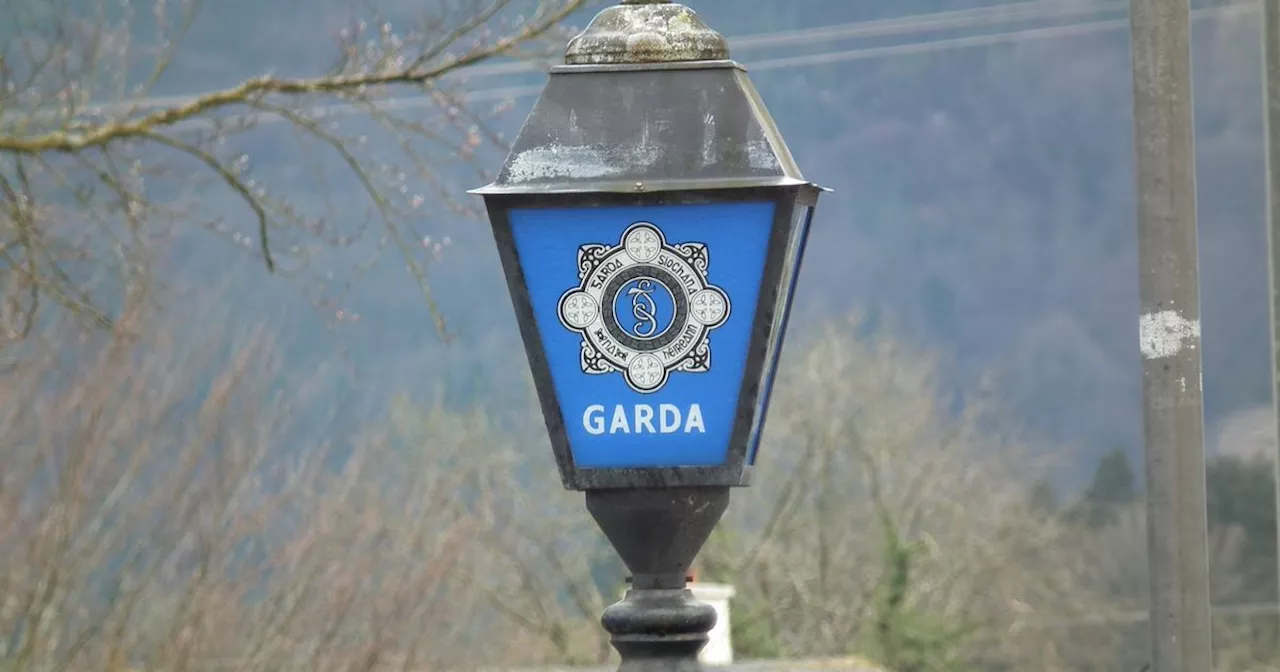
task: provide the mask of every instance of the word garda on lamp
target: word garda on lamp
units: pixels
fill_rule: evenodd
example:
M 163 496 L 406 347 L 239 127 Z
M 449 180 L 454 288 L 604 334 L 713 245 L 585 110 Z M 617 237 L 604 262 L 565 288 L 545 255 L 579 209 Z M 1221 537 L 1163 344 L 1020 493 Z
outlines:
M 691 434 L 706 434 L 706 429 L 700 404 L 694 403 L 682 414 L 680 407 L 670 404 L 659 404 L 656 416 L 654 406 L 643 404 L 636 404 L 629 415 L 625 406 L 615 405 L 606 429 L 606 409 L 604 405 L 594 404 L 587 407 L 583 414 L 583 427 L 590 435 L 619 434 L 674 434 L 678 433 Z

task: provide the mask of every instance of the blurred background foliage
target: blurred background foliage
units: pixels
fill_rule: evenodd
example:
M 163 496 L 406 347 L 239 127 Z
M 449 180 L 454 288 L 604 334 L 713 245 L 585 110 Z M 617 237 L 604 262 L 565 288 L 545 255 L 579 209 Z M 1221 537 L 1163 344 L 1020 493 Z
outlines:
M 571 2 L 263 2 L 2 1 L 0 49 L 0 202 L 0 650 L 8 669 L 412 669 L 603 662 L 611 655 L 595 621 L 625 575 L 572 494 L 560 492 L 488 228 L 463 190 L 488 180 L 544 78 L 509 61 L 547 62 L 600 3 L 577 9 L 560 29 L 521 33 Z M 701 560 L 706 578 L 735 584 L 734 636 L 742 657 L 874 656 L 897 670 L 1138 670 L 1146 654 L 1145 593 L 1129 57 L 1123 2 L 701 0 L 693 6 L 733 41 L 808 177 L 836 189 L 820 209 L 755 486 L 741 493 Z M 1274 431 L 1269 394 L 1261 103 L 1257 2 L 1193 3 L 1213 588 L 1221 669 L 1267 670 L 1277 657 Z M 235 88 L 245 81 L 356 77 L 405 71 L 405 85 L 260 95 L 159 128 L 200 152 L 134 139 L 78 151 L 38 144 L 189 104 L 188 96 Z M 267 272 L 255 203 L 269 210 L 274 273 Z M 452 66 L 514 35 L 525 37 L 475 67 Z M 500 9 L 435 53 L 432 46 L 492 7 Z M 417 77 L 417 56 L 440 74 Z

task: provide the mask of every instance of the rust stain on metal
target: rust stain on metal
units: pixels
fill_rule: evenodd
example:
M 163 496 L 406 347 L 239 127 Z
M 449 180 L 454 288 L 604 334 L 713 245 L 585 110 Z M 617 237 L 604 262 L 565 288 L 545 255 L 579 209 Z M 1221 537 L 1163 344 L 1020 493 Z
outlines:
M 566 52 L 566 65 L 623 64 L 656 63 L 729 59 L 729 47 L 724 37 L 710 28 L 689 7 L 667 0 L 633 0 L 604 10 L 595 18 L 585 31 L 570 42 Z

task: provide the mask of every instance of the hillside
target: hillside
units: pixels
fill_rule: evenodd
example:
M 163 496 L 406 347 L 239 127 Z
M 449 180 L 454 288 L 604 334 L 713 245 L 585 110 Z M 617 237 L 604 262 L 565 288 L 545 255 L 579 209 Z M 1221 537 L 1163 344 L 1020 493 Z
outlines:
M 1119 445 L 1135 452 L 1140 444 L 1140 392 L 1135 327 L 1137 308 L 1128 44 L 1122 3 L 1102 3 L 1090 14 L 941 31 L 915 28 L 898 34 L 738 50 L 737 59 L 762 66 L 752 75 L 808 176 L 836 190 L 822 204 L 802 282 L 797 328 L 854 308 L 895 324 L 899 332 L 946 355 L 952 384 L 960 394 L 987 380 L 1035 436 L 1070 448 L 1071 463 L 1062 476 L 1074 481 L 1091 470 L 1098 456 Z M 424 223 L 453 244 L 431 271 L 432 284 L 459 339 L 443 346 L 409 277 L 392 252 L 357 284 L 345 307 L 361 320 L 332 330 L 302 304 L 295 289 L 280 281 L 265 282 L 259 265 L 244 259 L 233 277 L 232 319 L 248 322 L 270 317 L 291 345 L 292 367 L 303 373 L 341 347 L 360 378 L 351 381 L 349 413 L 374 413 L 398 391 L 427 395 L 443 382 L 454 397 L 499 395 L 494 404 L 521 404 L 525 395 L 523 357 L 485 222 L 438 217 Z M 1268 403 L 1265 246 L 1257 29 L 1250 12 L 1201 17 L 1195 27 L 1206 399 L 1210 430 L 1235 412 Z M 301 12 L 290 3 L 211 2 L 190 37 L 191 49 L 164 84 L 171 91 L 221 84 L 273 62 L 281 72 L 297 71 L 327 45 L 314 34 L 334 31 L 348 15 L 337 0 L 320 3 L 324 11 Z M 976 1 L 848 2 L 844 0 L 700 0 L 692 4 L 716 28 L 735 36 L 979 7 Z M 256 170 L 288 180 L 301 200 L 322 196 L 294 168 L 304 158 L 279 138 L 253 144 Z M 200 283 L 232 262 L 219 245 L 199 236 L 188 241 L 180 275 Z M 1111 21 L 1085 32 L 1051 32 L 972 45 L 972 36 L 1086 23 Z M 513 133 L 533 101 L 525 95 L 497 120 L 496 127 Z M 541 81 L 533 75 L 468 81 L 475 90 Z M 826 53 L 831 62 L 784 67 L 775 59 Z M 334 184 L 324 196 L 357 199 L 356 184 Z M 453 177 L 458 191 L 478 184 L 476 173 L 460 171 Z M 950 43 L 877 52 L 866 50 L 940 40 Z M 417 2 L 392 4 L 409 13 Z

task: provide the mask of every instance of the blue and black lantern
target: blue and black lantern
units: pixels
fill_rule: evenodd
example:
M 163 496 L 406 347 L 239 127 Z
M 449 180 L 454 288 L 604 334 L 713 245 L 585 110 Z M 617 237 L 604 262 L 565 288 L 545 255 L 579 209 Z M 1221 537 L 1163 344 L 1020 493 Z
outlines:
M 630 1 L 602 12 L 568 47 L 566 64 L 554 68 L 495 183 L 475 192 L 484 196 L 563 483 L 569 489 L 587 491 L 588 507 L 632 570 L 634 589 L 683 590 L 686 569 L 727 505 L 729 487 L 748 485 L 819 187 L 804 179 L 742 65 L 730 60 L 726 42 L 686 7 L 663 0 Z M 618 622 L 604 617 L 622 651 Z M 688 640 L 705 642 L 705 630 Z

